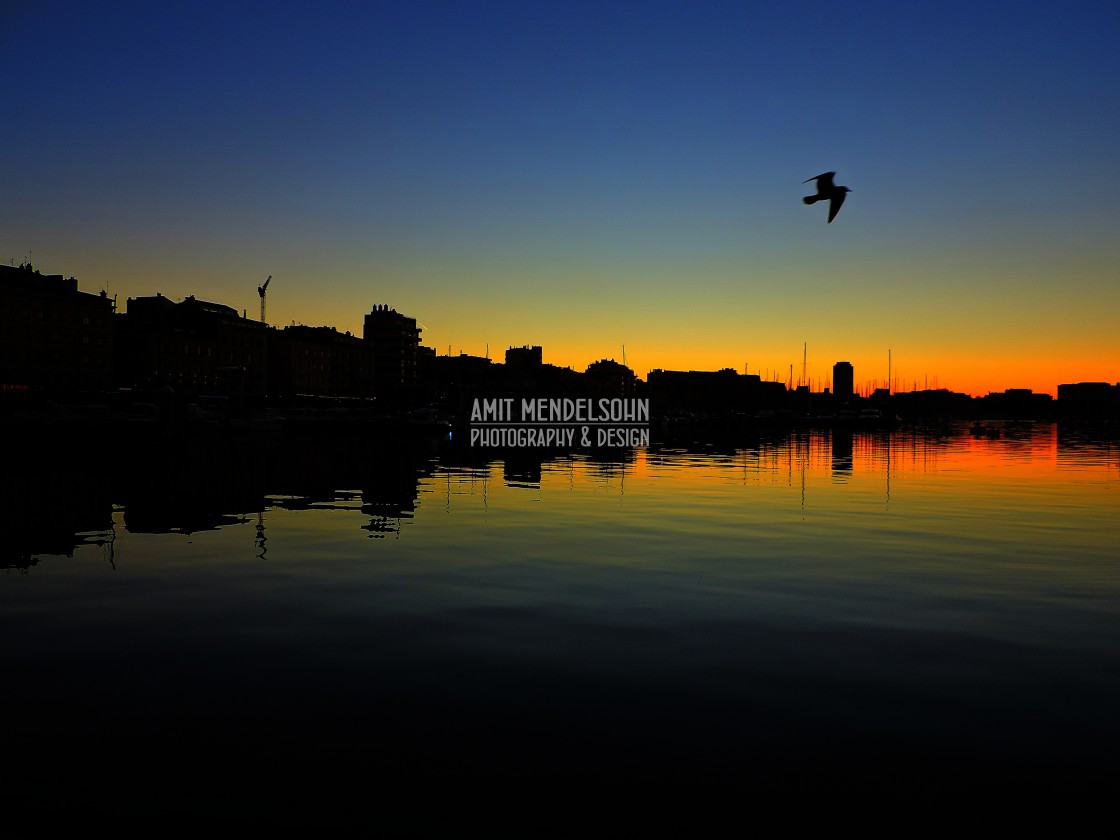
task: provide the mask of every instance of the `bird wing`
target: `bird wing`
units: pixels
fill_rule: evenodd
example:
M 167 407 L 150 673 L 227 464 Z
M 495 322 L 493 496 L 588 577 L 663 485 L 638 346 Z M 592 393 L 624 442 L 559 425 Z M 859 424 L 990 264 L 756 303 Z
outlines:
M 806 183 L 810 181 L 816 181 L 817 183 L 818 191 L 822 192 L 833 187 L 834 186 L 833 177 L 837 174 L 834 171 L 821 174 L 808 179 L 802 183 Z
M 830 200 L 830 207 L 829 211 L 828 222 L 831 223 L 839 211 L 846 197 L 846 192 L 842 191 L 837 191 Z

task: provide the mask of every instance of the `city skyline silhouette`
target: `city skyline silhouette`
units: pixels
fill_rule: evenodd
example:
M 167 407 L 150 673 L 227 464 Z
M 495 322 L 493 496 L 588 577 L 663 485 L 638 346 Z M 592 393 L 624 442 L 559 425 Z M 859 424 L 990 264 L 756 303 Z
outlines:
M 9 304 L 0 318 L 6 340 L 0 348 L 0 391 L 83 392 L 107 396 L 115 390 L 149 394 L 161 385 L 187 386 L 187 395 L 225 395 L 243 410 L 247 401 L 297 395 L 376 399 L 387 409 L 412 408 L 425 401 L 444 402 L 443 389 L 452 385 L 445 363 L 433 366 L 437 358 L 462 366 L 502 369 L 502 353 L 474 356 L 448 347 L 446 355 L 425 344 L 417 319 L 383 304 L 373 304 L 359 336 L 332 325 L 267 324 L 265 295 L 272 275 L 258 289 L 260 313 L 256 320 L 219 301 L 203 301 L 192 295 L 177 301 L 158 293 L 118 302 L 103 289 L 96 295 L 80 290 L 75 276 L 45 275 L 29 262 L 16 267 L 0 265 L 0 289 Z M 779 370 L 724 367 L 707 371 L 652 367 L 643 378 L 652 386 L 682 376 L 715 385 L 722 376 L 781 388 L 793 402 L 752 401 L 753 408 L 790 408 L 800 415 L 810 415 L 810 405 L 796 402 L 795 392 L 839 397 L 833 412 L 850 398 L 939 392 L 991 402 L 1001 396 L 1020 403 L 1021 416 L 1050 417 L 1049 407 L 1028 408 L 1023 395 L 1052 398 L 1067 390 L 1067 404 L 1084 403 L 1089 386 L 1109 392 L 1091 399 L 1102 404 L 1089 413 L 1107 413 L 1120 383 L 1088 381 L 1073 370 L 1047 390 L 1010 387 L 969 396 L 941 384 L 937 373 L 911 378 L 896 373 L 890 348 L 884 378 L 857 378 L 852 363 L 840 359 L 821 375 L 810 374 L 808 342 L 804 343 L 801 363 Z M 641 385 L 645 382 L 623 363 L 612 357 L 599 359 L 582 371 L 545 359 L 542 345 L 525 345 L 504 351 L 512 374 L 537 370 L 612 377 L 616 368 Z M 488 398 L 510 386 L 485 371 L 471 393 Z M 678 396 L 654 411 L 704 409 L 703 400 L 691 406 Z M 652 392 L 662 397 L 673 391 L 655 387 Z M 567 387 L 583 388 L 573 379 Z M 194 352 L 207 357 L 191 361 Z

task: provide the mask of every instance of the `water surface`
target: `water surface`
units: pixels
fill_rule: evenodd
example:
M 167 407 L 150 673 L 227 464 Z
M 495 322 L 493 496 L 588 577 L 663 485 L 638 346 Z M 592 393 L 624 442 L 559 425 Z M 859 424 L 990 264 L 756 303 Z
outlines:
M 802 432 L 734 443 L 536 457 L 523 452 L 496 457 L 443 441 L 307 440 L 225 444 L 181 441 L 101 454 L 62 444 L 17 452 L 3 501 L 10 539 L 0 596 L 3 660 L 21 723 L 7 732 L 5 750 L 26 769 L 14 798 L 42 816 L 53 791 L 109 816 L 206 814 L 247 821 L 313 814 L 317 821 L 375 797 L 389 815 L 401 801 L 428 800 L 425 816 L 451 826 L 464 811 L 494 817 L 496 790 L 546 804 L 572 795 L 612 804 L 655 791 L 741 803 L 822 797 L 858 803 L 873 789 L 892 801 L 927 802 L 948 795 L 1090 790 L 1112 773 L 1120 695 L 1120 571 L 1114 531 L 1120 515 L 1120 451 L 1108 434 L 1047 425 L 1005 426 L 999 439 L 973 438 L 964 427 L 920 432 Z M 114 794 L 121 783 L 139 792 L 124 801 Z

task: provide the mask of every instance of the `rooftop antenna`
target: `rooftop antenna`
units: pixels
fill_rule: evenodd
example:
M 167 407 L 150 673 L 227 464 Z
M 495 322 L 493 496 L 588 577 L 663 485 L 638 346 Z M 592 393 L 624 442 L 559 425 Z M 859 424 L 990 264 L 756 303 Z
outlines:
M 266 323 L 266 291 L 273 275 L 269 275 L 263 285 L 258 286 L 257 290 L 260 297 L 260 321 L 262 324 Z
M 625 368 L 626 365 L 626 355 L 625 346 L 623 343 L 622 348 L 622 363 Z

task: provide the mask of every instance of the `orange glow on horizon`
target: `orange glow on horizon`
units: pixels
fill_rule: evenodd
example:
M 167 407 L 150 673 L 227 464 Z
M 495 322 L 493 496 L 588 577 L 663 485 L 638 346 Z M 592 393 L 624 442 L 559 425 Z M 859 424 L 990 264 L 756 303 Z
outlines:
M 843 310 L 834 318 L 820 312 L 832 305 L 824 298 L 805 315 L 771 314 L 764 302 L 757 304 L 734 290 L 719 290 L 718 306 L 698 305 L 675 290 L 658 292 L 660 299 L 638 298 L 632 307 L 619 300 L 620 291 L 607 288 L 599 298 L 585 289 L 562 299 L 518 287 L 516 296 L 480 296 L 471 283 L 438 293 L 402 283 L 374 286 L 340 281 L 331 286 L 304 283 L 294 269 L 275 276 L 269 291 L 269 323 L 279 328 L 292 323 L 333 327 L 360 337 L 365 313 L 375 304 L 386 304 L 419 322 L 422 343 L 440 355 L 464 353 L 503 362 L 506 348 L 541 345 L 544 362 L 581 371 L 602 358 L 625 363 L 644 381 L 652 369 L 714 371 L 727 368 L 795 386 L 806 380 L 815 393 L 831 386 L 833 364 L 841 360 L 853 363 L 857 392 L 888 386 L 897 392 L 940 388 L 977 397 L 1016 388 L 1056 397 L 1059 384 L 1091 381 L 1120 383 L 1120 353 L 1107 326 L 1109 305 L 1103 305 L 1080 320 L 1068 318 L 1051 326 L 1041 320 L 1023 334 L 1023 325 L 1007 320 L 992 324 L 990 312 L 953 314 L 931 308 L 909 323 L 886 309 L 869 308 L 850 318 Z M 223 278 L 199 278 L 169 261 L 156 276 L 123 277 L 114 270 L 92 267 L 82 272 L 78 289 L 92 293 L 103 287 L 120 294 L 119 309 L 124 312 L 129 297 L 162 294 L 177 300 L 189 295 L 231 306 L 254 320 L 260 307 L 256 289 L 268 271 L 244 272 L 235 285 Z M 49 272 L 71 273 L 68 265 L 43 267 Z
M 955 354 L 933 355 L 918 358 L 895 353 L 889 366 L 886 352 L 874 354 L 835 353 L 822 361 L 811 356 L 804 375 L 813 393 L 832 387 L 832 365 L 838 361 L 850 361 L 854 366 L 856 391 L 862 393 L 889 386 L 893 393 L 940 388 L 977 397 L 1013 389 L 1026 389 L 1056 398 L 1058 384 L 1097 381 L 1114 384 L 1120 380 L 1120 360 L 1086 354 L 1053 359 L 1045 356 L 980 359 L 962 358 Z M 650 370 L 713 371 L 727 368 L 760 376 L 765 380 L 790 383 L 795 387 L 803 382 L 801 354 L 783 364 L 773 352 L 769 364 L 734 358 L 730 352 L 717 348 L 648 347 L 642 344 L 625 346 L 625 362 L 641 380 L 648 380 Z M 623 362 L 623 344 L 613 349 L 578 340 L 569 342 L 542 343 L 544 363 L 581 370 L 603 358 Z M 488 355 L 495 362 L 503 362 L 506 348 L 531 342 L 512 344 L 489 343 L 477 348 L 451 345 L 451 354 Z M 437 355 L 447 355 L 448 345 L 435 345 Z

